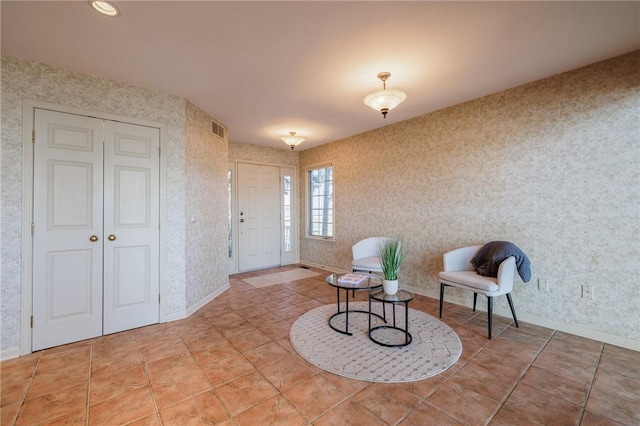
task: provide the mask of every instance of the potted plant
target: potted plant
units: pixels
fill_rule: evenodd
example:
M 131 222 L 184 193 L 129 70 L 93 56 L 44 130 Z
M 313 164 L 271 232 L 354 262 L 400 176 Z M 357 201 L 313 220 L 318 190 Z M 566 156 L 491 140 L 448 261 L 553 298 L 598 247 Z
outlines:
M 398 272 L 404 258 L 404 255 L 402 251 L 402 241 L 399 237 L 394 239 L 386 239 L 379 245 L 378 250 L 383 276 L 383 287 L 385 294 L 394 295 L 398 292 Z

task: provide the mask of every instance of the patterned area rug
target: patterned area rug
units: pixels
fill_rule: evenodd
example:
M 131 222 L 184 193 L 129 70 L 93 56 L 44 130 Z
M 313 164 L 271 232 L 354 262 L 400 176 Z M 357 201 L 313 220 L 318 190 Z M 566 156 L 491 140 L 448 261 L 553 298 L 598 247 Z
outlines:
M 349 313 L 349 331 L 354 334 L 350 336 L 336 332 L 329 327 L 328 320 L 336 311 L 336 303 L 316 308 L 302 315 L 290 328 L 290 340 L 295 350 L 305 359 L 316 366 L 332 373 L 354 379 L 376 382 L 395 383 L 416 381 L 428 378 L 443 372 L 459 359 L 462 349 L 462 344 L 456 333 L 442 321 L 420 311 L 409 308 L 409 331 L 414 339 L 408 346 L 392 348 L 379 345 L 370 340 L 368 334 L 368 313 Z M 377 340 L 392 342 L 400 337 L 395 330 L 379 330 L 375 336 Z M 396 311 L 396 324 L 404 324 L 404 307 L 397 306 Z M 368 310 L 368 302 L 353 302 L 349 307 L 354 310 Z M 344 329 L 344 314 L 332 319 L 332 323 L 336 328 Z M 372 316 L 372 326 L 384 324 L 382 320 Z M 374 312 L 382 314 L 381 304 L 374 304 Z M 391 307 L 387 304 L 387 321 L 391 316 Z
M 298 268 L 285 271 L 249 278 L 245 278 L 244 281 L 257 288 L 259 288 L 298 280 L 320 275 L 319 273 L 303 268 Z

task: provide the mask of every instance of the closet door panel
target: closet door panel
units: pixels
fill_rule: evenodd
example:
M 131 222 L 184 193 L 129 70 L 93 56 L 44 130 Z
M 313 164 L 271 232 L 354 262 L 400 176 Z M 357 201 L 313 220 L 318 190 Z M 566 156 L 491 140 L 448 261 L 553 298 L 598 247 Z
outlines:
M 104 333 L 108 334 L 159 322 L 159 129 L 116 122 L 105 122 L 105 185 L 104 236 L 105 240 L 104 263 Z
M 36 108 L 35 113 L 33 245 L 33 315 L 32 350 L 38 350 L 102 335 L 102 225 L 103 203 L 102 180 L 102 120 Z

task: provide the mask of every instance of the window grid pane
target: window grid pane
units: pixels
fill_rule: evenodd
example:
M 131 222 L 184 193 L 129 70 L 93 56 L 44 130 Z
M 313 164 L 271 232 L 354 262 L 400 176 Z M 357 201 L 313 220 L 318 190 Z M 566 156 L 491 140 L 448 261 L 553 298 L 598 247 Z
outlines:
M 283 187 L 284 193 L 284 244 L 284 252 L 291 252 L 292 248 L 292 244 L 291 237 L 292 239 L 291 230 L 292 225 L 291 220 L 291 175 L 284 175 L 283 181 L 284 189 Z
M 232 242 L 233 244 L 232 235 L 233 230 L 232 225 L 232 170 L 228 170 L 227 180 L 228 192 L 228 258 L 231 259 L 232 257 L 233 249 Z
M 309 170 L 309 222 L 308 226 L 309 230 L 309 235 L 313 236 L 328 237 L 333 237 L 333 192 L 332 167 L 326 167 L 317 169 Z

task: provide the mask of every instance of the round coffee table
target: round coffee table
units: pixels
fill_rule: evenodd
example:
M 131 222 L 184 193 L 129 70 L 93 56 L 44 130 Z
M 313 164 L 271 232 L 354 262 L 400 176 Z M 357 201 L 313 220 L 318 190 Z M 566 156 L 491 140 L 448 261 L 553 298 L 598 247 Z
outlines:
M 400 290 L 394 295 L 388 295 L 382 290 L 370 292 L 369 297 L 369 338 L 374 342 L 380 345 L 390 347 L 398 347 L 410 345 L 412 337 L 408 330 L 408 306 L 410 301 L 414 299 L 414 294 L 404 290 Z M 372 301 L 382 302 L 383 306 L 383 319 L 386 323 L 386 315 L 385 304 L 393 304 L 393 325 L 383 325 L 371 327 L 371 315 L 380 316 L 372 312 Z M 400 340 L 405 342 L 396 344 L 383 342 L 373 336 L 375 331 L 384 329 L 393 330 L 400 333 Z M 396 324 L 396 305 L 404 303 L 405 311 L 404 329 Z
M 340 277 L 347 274 L 334 274 L 330 275 L 326 278 L 326 282 L 331 286 L 336 288 L 337 300 L 337 312 L 330 317 L 328 321 L 329 326 L 334 330 L 340 333 L 348 335 L 353 335 L 349 331 L 349 313 L 363 313 L 370 314 L 370 311 L 356 310 L 349 310 L 349 292 L 355 293 L 355 291 L 366 290 L 368 291 L 380 288 L 382 285 L 382 278 L 376 274 L 357 273 L 357 275 L 361 275 L 367 277 L 364 281 L 358 284 L 348 284 L 339 282 Z M 332 320 L 336 317 L 344 314 L 345 318 L 345 327 L 343 331 L 332 324 Z M 340 300 L 340 290 L 345 290 L 345 309 L 341 311 Z M 373 315 L 377 316 L 382 319 L 382 317 L 374 313 Z

